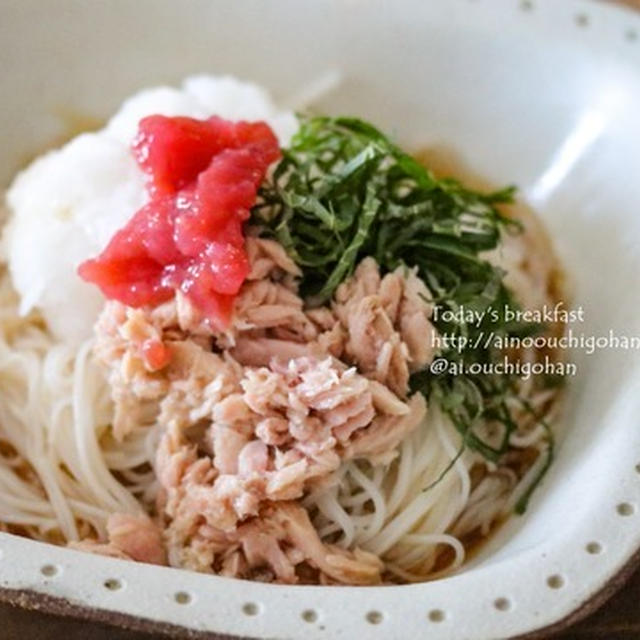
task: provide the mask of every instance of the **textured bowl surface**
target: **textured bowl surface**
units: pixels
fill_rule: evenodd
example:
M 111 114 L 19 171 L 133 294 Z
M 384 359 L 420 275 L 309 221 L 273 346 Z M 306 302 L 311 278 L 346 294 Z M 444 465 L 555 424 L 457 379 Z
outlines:
M 337 70 L 344 82 L 318 104 L 322 111 L 360 114 L 389 131 L 410 148 L 442 145 L 460 155 L 468 166 L 495 183 L 514 182 L 547 223 L 572 280 L 575 305 L 584 307 L 584 321 L 572 326 L 575 333 L 587 336 L 639 336 L 640 306 L 640 178 L 640 18 L 626 11 L 577 0 L 400 0 L 317 0 L 305 3 L 294 0 L 188 0 L 181 2 L 150 0 L 73 1 L 3 0 L 0 4 L 0 42 L 2 113 L 0 128 L 0 179 L 4 184 L 27 157 L 50 144 L 67 126 L 69 113 L 106 117 L 128 93 L 149 85 L 174 82 L 192 72 L 232 73 L 267 85 L 286 104 L 310 81 Z M 640 546 L 640 361 L 639 351 L 604 346 L 591 354 L 579 348 L 572 355 L 579 372 L 571 381 L 565 431 L 555 464 L 523 517 L 512 519 L 461 574 L 429 584 L 385 588 L 287 587 L 250 583 L 86 555 L 1 534 L 0 587 L 67 599 L 72 605 L 205 631 L 270 638 L 501 638 L 534 631 L 570 616 L 617 574 Z

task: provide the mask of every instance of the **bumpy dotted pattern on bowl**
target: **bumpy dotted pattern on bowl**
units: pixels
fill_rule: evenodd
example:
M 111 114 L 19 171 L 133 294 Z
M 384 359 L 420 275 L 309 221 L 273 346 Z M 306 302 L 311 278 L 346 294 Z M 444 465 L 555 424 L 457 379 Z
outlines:
M 599 473 L 596 483 L 586 488 L 583 503 L 555 506 L 556 517 L 547 520 L 548 536 L 492 557 L 489 550 L 465 572 L 445 580 L 422 585 L 376 588 L 283 587 L 237 581 L 89 556 L 0 533 L 0 589 L 25 590 L 67 598 L 75 604 L 200 630 L 252 636 L 301 638 L 358 637 L 386 639 L 415 637 L 450 638 L 452 633 L 469 638 L 496 638 L 529 631 L 552 623 L 574 611 L 615 573 L 640 545 L 640 431 L 637 426 L 637 400 L 631 396 L 622 404 L 630 408 L 617 415 L 618 420 L 636 422 L 614 434 L 625 439 L 624 445 L 601 453 L 591 475 Z M 592 48 L 606 52 L 612 65 L 615 61 L 623 68 L 640 68 L 640 19 L 631 13 L 576 0 L 446 0 L 426 3 L 406 1 L 386 4 L 412 17 L 414 25 L 443 25 L 448 38 L 464 32 L 472 39 L 497 28 L 514 31 L 514 46 L 529 46 L 533 57 L 540 46 L 551 46 L 548 35 L 581 53 Z M 352 13 L 372 4 L 384 14 L 382 1 L 334 0 L 307 7 L 316 19 L 323 11 Z M 151 9 L 147 2 L 120 3 L 122 26 L 139 6 L 140 16 Z M 299 6 L 273 1 L 268 10 L 300 15 Z M 404 46 L 403 31 L 412 27 L 396 14 L 394 26 L 402 36 L 395 44 Z M 552 501 L 551 482 L 562 482 L 554 475 L 540 493 Z M 204 14 L 206 3 L 193 0 L 194 15 Z M 511 522 L 504 537 L 515 536 L 521 522 Z M 258 22 L 264 18 L 262 5 L 251 3 Z M 217 11 L 230 11 L 226 2 L 213 3 Z M 374 43 L 354 46 L 358 56 Z M 170 10 L 157 24 L 171 25 Z M 619 402 L 614 393 L 603 397 L 603 402 Z M 544 74 L 554 70 L 541 70 L 540 91 L 544 91 Z M 451 54 L 465 42 L 451 41 Z M 532 512 L 542 503 L 542 495 L 536 495 Z M 111 15 L 110 29 L 120 23 Z M 52 24 L 49 33 L 62 26 Z M 32 2 L 36 13 L 42 7 Z M 80 6 L 70 2 L 70 10 Z

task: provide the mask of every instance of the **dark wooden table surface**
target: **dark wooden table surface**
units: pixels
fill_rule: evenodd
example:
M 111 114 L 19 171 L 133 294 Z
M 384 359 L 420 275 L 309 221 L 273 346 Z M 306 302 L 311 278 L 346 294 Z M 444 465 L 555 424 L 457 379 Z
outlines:
M 111 626 L 61 618 L 37 612 L 23 610 L 4 604 L 0 604 L 0 640 L 153 640 L 154 636 L 148 634 L 120 629 Z M 616 640 L 640 639 L 640 571 L 639 569 L 626 585 L 596 612 L 567 630 L 553 636 L 562 640 L 581 639 Z M 636 8 L 640 10 L 640 0 L 608 0 Z

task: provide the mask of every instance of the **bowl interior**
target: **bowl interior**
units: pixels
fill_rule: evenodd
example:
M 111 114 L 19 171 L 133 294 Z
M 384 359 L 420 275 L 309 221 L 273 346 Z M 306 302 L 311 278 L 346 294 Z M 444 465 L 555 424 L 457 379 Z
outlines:
M 460 156 L 466 165 L 495 184 L 514 183 L 546 222 L 570 278 L 574 307 L 583 306 L 585 321 L 571 325 L 575 336 L 602 338 L 592 354 L 588 345 L 571 353 L 579 372 L 571 381 L 563 440 L 555 463 L 524 516 L 512 519 L 473 562 L 465 574 L 421 587 L 428 601 L 447 604 L 460 582 L 475 573 L 480 584 L 492 585 L 484 604 L 504 594 L 493 589 L 500 569 L 528 559 L 555 558 L 543 571 L 568 574 L 575 587 L 571 600 L 549 599 L 545 615 L 551 622 L 586 598 L 640 543 L 640 527 L 632 534 L 616 511 L 616 504 L 638 502 L 639 429 L 637 424 L 640 359 L 638 350 L 616 346 L 614 339 L 640 334 L 639 290 L 633 286 L 640 268 L 640 181 L 636 175 L 640 160 L 640 72 L 640 46 L 625 42 L 626 14 L 579 2 L 522 4 L 514 0 L 483 3 L 466 1 L 386 3 L 381 0 L 324 0 L 303 5 L 294 0 L 225 2 L 216 0 L 189 0 L 179 4 L 147 0 L 94 3 L 72 0 L 44 5 L 36 0 L 11 0 L 0 8 L 2 123 L 0 127 L 0 180 L 4 185 L 23 162 L 67 131 L 74 116 L 106 118 L 125 96 L 144 86 L 174 82 L 195 71 L 230 73 L 265 84 L 284 104 L 292 104 L 314 82 L 339 73 L 342 82 L 319 101 L 317 110 L 360 115 L 373 121 L 409 148 L 444 147 Z M 600 570 L 585 563 L 584 546 L 595 541 L 611 551 Z M 539 623 L 532 621 L 502 623 L 505 633 Z M 244 585 L 243 589 L 269 595 L 263 586 Z M 519 600 L 521 608 L 534 597 L 524 590 Z M 150 606 L 149 615 L 161 618 L 169 614 Z M 470 628 L 470 637 L 482 637 L 482 627 Z M 396 617 L 388 598 L 379 605 Z M 570 549 L 576 553 L 554 556 L 554 549 Z M 242 633 L 242 624 L 224 629 Z M 546 573 L 535 582 L 545 588 Z M 293 625 L 292 637 L 302 632 Z

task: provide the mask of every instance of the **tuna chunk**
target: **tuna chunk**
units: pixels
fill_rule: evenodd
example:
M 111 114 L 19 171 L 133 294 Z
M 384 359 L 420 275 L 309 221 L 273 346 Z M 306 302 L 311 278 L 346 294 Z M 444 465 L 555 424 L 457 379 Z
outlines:
M 409 411 L 405 415 L 385 416 L 377 416 L 369 428 L 365 431 L 358 433 L 344 450 L 345 459 L 354 458 L 364 458 L 374 461 L 381 461 L 393 457 L 400 442 L 419 425 L 426 415 L 426 403 L 423 394 L 415 393 L 408 402 Z
M 384 384 L 402 398 L 407 394 L 410 373 L 419 370 L 429 363 L 433 356 L 435 330 L 430 321 L 432 311 L 431 296 L 426 286 L 412 271 L 399 268 L 381 278 L 377 264 L 372 258 L 365 258 L 358 266 L 353 276 L 339 286 L 333 306 L 334 313 L 346 330 L 347 339 L 344 349 L 344 359 L 356 365 L 363 374 Z
M 208 432 L 212 445 L 211 468 L 218 472 L 205 482 L 180 484 L 183 507 L 201 515 L 210 526 L 227 531 L 248 516 L 255 516 L 264 502 L 298 499 L 312 483 L 337 469 L 343 456 L 342 452 L 361 432 L 365 432 L 384 416 L 392 418 L 409 413 L 409 407 L 378 383 L 374 383 L 338 361 L 328 357 L 322 360 L 302 358 L 286 361 L 274 360 L 269 368 L 245 368 L 243 377 L 237 382 L 238 392 L 227 396 L 208 409 L 211 422 Z M 170 493 L 177 486 L 176 475 L 187 474 L 184 463 L 201 464 L 202 455 L 195 460 L 184 429 L 190 416 L 202 419 L 203 412 L 191 408 L 192 402 L 185 393 L 193 384 L 181 384 L 181 393 L 173 392 L 162 402 L 161 416 L 169 426 L 159 447 L 156 472 L 165 490 Z M 225 374 L 218 361 L 210 360 L 218 374 L 218 382 Z M 403 428 L 398 420 L 387 424 L 390 432 Z M 378 400 L 379 410 L 374 407 L 374 392 Z
M 166 557 L 159 528 L 147 516 L 134 516 L 120 513 L 116 513 L 109 517 L 107 524 L 107 530 L 110 543 L 134 560 L 152 564 L 166 564 Z
M 263 280 L 278 270 L 293 276 L 301 276 L 301 271 L 278 242 L 268 239 L 249 236 L 246 240 L 246 248 L 251 268 L 248 278 L 250 280 Z
M 258 516 L 242 524 L 234 531 L 226 532 L 201 527 L 195 530 L 189 541 L 173 556 L 180 559 L 179 566 L 201 570 L 202 565 L 216 554 L 210 551 L 215 549 L 220 556 L 220 572 L 224 575 L 241 578 L 256 578 L 288 584 L 299 583 L 298 567 L 306 564 L 307 570 L 316 570 L 319 581 L 358 585 L 380 584 L 383 564 L 377 556 L 358 549 L 349 551 L 322 542 L 314 528 L 305 509 L 295 502 L 283 501 L 265 505 Z
M 337 582 L 355 585 L 363 585 L 380 583 L 380 575 L 383 568 L 383 562 L 375 555 L 361 550 L 347 551 L 335 546 L 323 544 L 313 526 L 305 509 L 294 503 L 281 503 L 276 508 L 272 517 L 284 528 L 288 540 L 295 548 L 299 549 L 307 562 L 318 569 L 324 574 Z
M 307 344 L 299 342 L 261 337 L 253 338 L 242 336 L 236 339 L 235 347 L 229 351 L 235 359 L 244 365 L 253 367 L 266 366 L 274 359 L 288 360 L 302 357 L 310 355 L 310 349 Z
M 408 348 L 410 357 L 410 370 L 415 371 L 421 369 L 431 362 L 433 358 L 436 332 L 430 320 L 433 310 L 431 294 L 422 280 L 420 280 L 413 271 L 409 271 L 404 280 L 403 294 L 396 317 L 396 324 L 399 328 L 400 334 Z
M 107 522 L 108 543 L 104 543 L 88 540 L 69 544 L 69 546 L 76 549 L 113 557 L 160 565 L 166 564 L 166 556 L 160 528 L 146 516 L 115 513 L 110 516 Z

